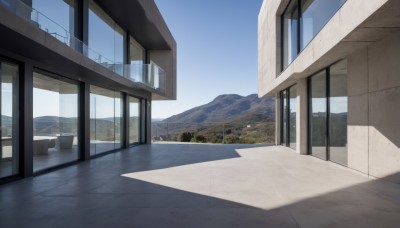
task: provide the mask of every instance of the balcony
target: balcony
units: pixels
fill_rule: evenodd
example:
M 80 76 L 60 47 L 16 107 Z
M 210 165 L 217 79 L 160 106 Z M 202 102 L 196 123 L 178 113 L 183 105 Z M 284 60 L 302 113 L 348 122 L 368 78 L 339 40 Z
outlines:
M 118 75 L 141 85 L 146 89 L 161 95 L 165 95 L 166 83 L 166 73 L 163 69 L 153 62 L 149 64 L 129 64 L 115 63 L 96 51 L 88 47 L 87 45 L 77 38 L 73 36 L 64 28 L 52 20 L 50 18 L 19 0 L 10 1 L 6 0 L 0 0 L 0 6 L 5 8 L 39 28 L 55 38 L 62 43 L 79 53 Z
M 135 147 L 43 175 L 11 183 L 0 187 L 0 224 L 2 228 L 31 226 L 36 227 L 398 227 L 400 220 L 400 189 L 398 185 L 380 180 L 372 180 L 343 167 L 308 156 L 299 156 L 290 149 L 277 146 L 255 145 L 229 145 L 160 143 Z

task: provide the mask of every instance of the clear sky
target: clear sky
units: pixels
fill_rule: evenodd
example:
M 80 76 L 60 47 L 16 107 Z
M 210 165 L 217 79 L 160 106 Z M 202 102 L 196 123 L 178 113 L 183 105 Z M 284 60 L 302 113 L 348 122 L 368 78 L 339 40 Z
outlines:
M 258 14 L 263 0 L 155 0 L 157 5 L 176 41 L 178 50 L 177 67 L 177 90 L 178 96 L 176 101 L 154 101 L 152 107 L 153 118 L 165 118 L 192 108 L 209 102 L 217 96 L 223 94 L 229 94 L 233 93 L 245 96 L 257 92 L 257 42 Z

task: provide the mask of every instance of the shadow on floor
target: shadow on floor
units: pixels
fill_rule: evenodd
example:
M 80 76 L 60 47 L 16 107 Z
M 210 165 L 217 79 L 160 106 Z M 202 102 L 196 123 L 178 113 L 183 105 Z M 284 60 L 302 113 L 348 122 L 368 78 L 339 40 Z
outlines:
M 121 176 L 123 173 L 149 171 L 213 161 L 240 158 L 237 149 L 256 148 L 261 146 L 235 145 L 202 145 L 198 147 L 183 145 L 156 144 L 149 146 L 140 146 L 40 176 L 8 184 L 0 187 L 0 227 L 164 227 L 307 227 L 397 227 L 400 222 L 400 189 L 398 185 L 382 181 L 369 181 L 323 194 L 316 194 L 311 197 L 300 197 L 313 189 L 295 187 L 295 182 L 263 189 L 254 188 L 253 191 L 243 192 L 234 188 L 224 188 L 223 196 L 239 193 L 244 203 L 239 203 L 234 200 L 226 200 L 221 197 L 216 197 L 212 188 L 208 194 L 207 189 L 201 194 Z M 280 206 L 264 208 L 252 206 L 260 201 L 265 201 L 266 205 L 280 205 Z M 276 200 L 281 200 L 280 204 L 275 204 Z M 181 185 L 184 181 L 176 180 Z M 275 178 L 281 178 L 277 173 Z M 227 179 L 226 185 L 230 185 Z M 297 180 L 303 182 L 308 180 Z

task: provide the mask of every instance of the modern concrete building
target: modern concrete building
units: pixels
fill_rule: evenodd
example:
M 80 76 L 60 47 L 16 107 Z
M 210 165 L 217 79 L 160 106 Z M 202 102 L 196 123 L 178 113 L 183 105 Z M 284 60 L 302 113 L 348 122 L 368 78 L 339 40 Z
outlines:
M 298 154 L 307 154 L 343 165 L 372 177 L 381 178 L 400 183 L 400 108 L 400 0 L 285 0 L 269 1 L 265 0 L 260 11 L 258 32 L 259 40 L 259 96 L 276 96 L 276 143 L 293 148 Z
M 0 96 L 1 128 L 0 155 L 0 183 L 30 176 L 99 156 L 138 144 L 150 143 L 151 129 L 151 100 L 160 100 L 176 99 L 176 43 L 153 0 L 121 0 L 117 1 L 97 0 L 0 0 Z

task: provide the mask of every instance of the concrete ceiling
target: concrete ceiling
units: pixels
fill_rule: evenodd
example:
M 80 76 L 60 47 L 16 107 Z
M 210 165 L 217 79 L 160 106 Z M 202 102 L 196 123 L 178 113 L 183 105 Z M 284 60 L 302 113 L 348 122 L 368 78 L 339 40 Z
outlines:
M 160 50 L 170 50 L 174 47 L 175 41 L 165 22 L 162 17 L 162 16 L 153 0 L 118 0 L 118 5 L 115 1 L 105 0 L 96 0 L 99 6 L 121 26 L 125 30 L 134 36 L 134 37 L 145 49 Z

